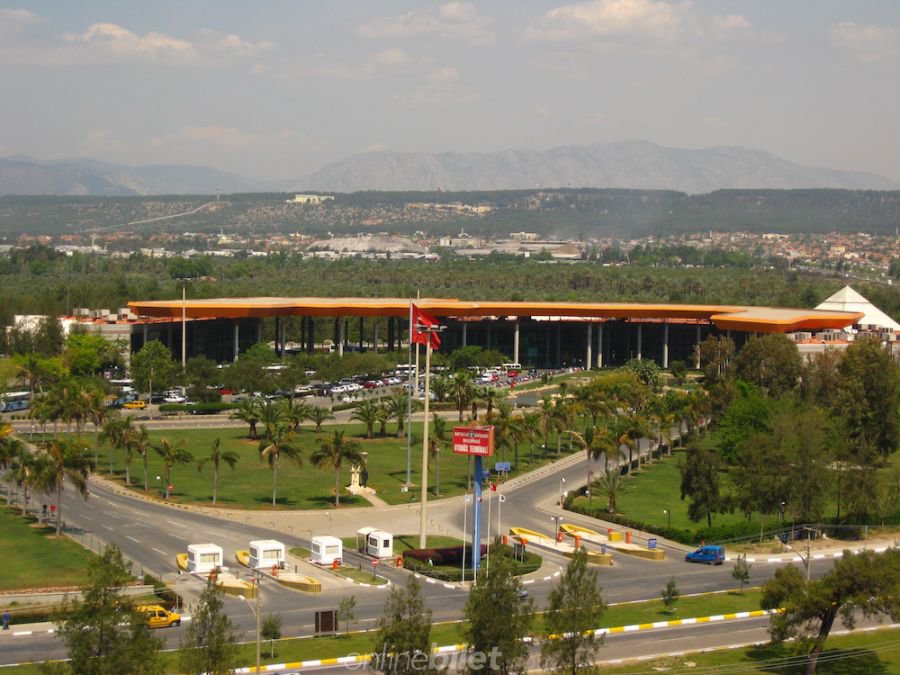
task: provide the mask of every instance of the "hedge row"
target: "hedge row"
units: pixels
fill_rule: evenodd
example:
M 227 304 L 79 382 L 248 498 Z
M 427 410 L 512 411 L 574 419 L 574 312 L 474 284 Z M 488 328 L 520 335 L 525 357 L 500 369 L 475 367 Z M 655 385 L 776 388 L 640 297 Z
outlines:
M 621 515 L 608 513 L 605 508 L 592 508 L 573 504 L 567 500 L 565 508 L 573 512 L 613 523 L 628 529 L 651 533 L 670 540 L 690 545 L 697 545 L 701 540 L 708 543 L 738 539 L 759 534 L 759 527 L 757 523 L 745 521 L 728 525 L 724 525 L 694 529 L 687 529 L 659 527 L 642 522 L 630 519 Z
M 188 405 L 184 404 L 167 403 L 159 405 L 159 409 L 160 413 L 182 413 L 205 414 L 214 414 L 238 408 L 240 406 L 234 403 L 212 402 L 207 403 L 200 403 Z

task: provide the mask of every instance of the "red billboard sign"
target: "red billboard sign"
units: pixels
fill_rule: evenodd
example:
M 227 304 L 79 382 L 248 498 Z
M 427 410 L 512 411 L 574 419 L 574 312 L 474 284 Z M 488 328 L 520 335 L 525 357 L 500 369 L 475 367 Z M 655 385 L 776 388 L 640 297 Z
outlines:
M 453 452 L 457 454 L 461 454 L 481 456 L 489 456 L 493 454 L 494 446 L 494 426 L 481 426 L 479 427 L 454 427 L 453 432 Z

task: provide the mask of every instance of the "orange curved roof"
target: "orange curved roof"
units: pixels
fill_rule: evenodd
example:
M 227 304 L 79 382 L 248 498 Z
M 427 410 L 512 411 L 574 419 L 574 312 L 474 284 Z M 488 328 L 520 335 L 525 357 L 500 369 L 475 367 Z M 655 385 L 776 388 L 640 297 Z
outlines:
M 581 318 L 585 320 L 622 319 L 688 320 L 709 321 L 721 329 L 754 332 L 787 332 L 803 330 L 839 329 L 854 324 L 864 316 L 859 312 L 724 305 L 690 305 L 655 303 L 607 303 L 528 301 L 470 301 L 432 298 L 416 300 L 417 306 L 439 317 L 454 317 L 531 316 Z M 182 305 L 181 300 L 145 301 L 129 301 L 130 309 L 141 316 L 181 318 L 183 308 L 187 317 L 194 318 L 258 318 L 282 316 L 353 316 L 360 317 L 385 316 L 408 317 L 410 300 L 406 298 L 247 297 L 188 300 Z

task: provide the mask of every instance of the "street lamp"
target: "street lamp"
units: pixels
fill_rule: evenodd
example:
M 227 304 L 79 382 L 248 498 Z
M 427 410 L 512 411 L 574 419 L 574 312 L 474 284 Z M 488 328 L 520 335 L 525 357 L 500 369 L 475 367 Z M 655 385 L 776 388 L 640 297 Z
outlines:
M 785 512 L 786 508 L 786 502 L 781 500 L 780 505 L 780 513 L 782 525 L 783 525 L 785 520 L 784 517 Z
M 559 541 L 560 523 L 562 517 L 560 514 L 555 516 L 551 516 L 551 520 L 555 521 L 554 541 Z
M 806 555 L 805 556 L 785 541 L 781 542 L 799 556 L 804 565 L 806 573 L 806 578 L 807 582 L 810 581 L 811 573 L 810 569 L 811 565 L 810 538 L 810 533 L 807 527 Z
M 261 636 L 261 624 L 260 619 L 261 615 L 260 600 L 260 582 L 261 580 L 259 572 L 254 570 L 254 579 L 256 595 L 255 609 L 243 594 L 237 596 L 247 604 L 256 619 L 256 666 L 255 673 L 261 673 L 261 658 L 260 654 Z
M 566 482 L 565 477 L 561 477 L 559 484 L 559 498 L 558 502 L 560 507 L 564 506 L 563 505 L 563 486 Z
M 162 488 L 161 477 L 160 475 L 156 475 L 156 480 L 158 483 L 160 493 L 162 493 Z
M 667 508 L 665 509 L 664 510 L 664 514 L 668 515 L 667 516 L 667 529 L 671 529 L 671 511 Z
M 333 536 L 332 518 L 332 514 L 330 511 L 325 513 L 325 514 L 328 518 L 329 522 L 329 534 Z

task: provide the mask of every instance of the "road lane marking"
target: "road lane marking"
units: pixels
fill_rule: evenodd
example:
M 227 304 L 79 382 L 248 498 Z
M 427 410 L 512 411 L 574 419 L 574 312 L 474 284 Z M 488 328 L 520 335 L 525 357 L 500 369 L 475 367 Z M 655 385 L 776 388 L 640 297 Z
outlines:
M 138 544 L 142 543 L 137 539 L 133 537 L 126 535 L 126 538 Z
M 102 527 L 110 531 L 115 531 L 114 528 L 108 525 L 103 524 Z
M 165 557 L 169 556 L 168 555 L 166 552 L 154 547 L 151 547 L 153 551 L 155 551 L 164 556 Z

